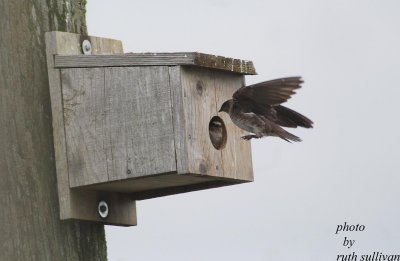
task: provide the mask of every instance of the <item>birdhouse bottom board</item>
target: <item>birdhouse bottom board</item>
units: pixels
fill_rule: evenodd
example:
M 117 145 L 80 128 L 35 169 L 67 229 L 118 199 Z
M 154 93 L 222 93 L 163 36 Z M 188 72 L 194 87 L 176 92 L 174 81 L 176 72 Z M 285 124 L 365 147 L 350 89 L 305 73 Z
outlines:
M 244 76 L 236 73 L 191 66 L 149 66 L 82 68 L 61 68 L 61 82 L 70 188 L 89 189 L 130 193 L 133 199 L 143 199 L 251 181 L 253 181 L 250 142 L 240 139 L 245 133 L 233 125 L 227 114 L 217 113 L 222 103 L 231 97 L 233 92 L 244 84 Z

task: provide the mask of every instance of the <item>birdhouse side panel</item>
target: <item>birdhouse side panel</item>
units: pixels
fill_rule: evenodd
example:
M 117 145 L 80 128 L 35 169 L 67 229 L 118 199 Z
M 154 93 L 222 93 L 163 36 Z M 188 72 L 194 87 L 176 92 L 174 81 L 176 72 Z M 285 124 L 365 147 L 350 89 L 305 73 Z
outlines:
M 210 119 L 217 114 L 215 91 L 215 81 L 213 71 L 206 69 L 190 67 L 181 67 L 182 101 L 185 121 L 184 126 L 185 132 L 184 136 L 187 143 L 187 154 L 188 172 L 191 174 L 198 174 L 214 176 L 222 176 L 223 172 L 221 164 L 221 153 L 214 148 L 210 140 L 209 131 L 209 127 Z
M 158 66 L 151 67 L 136 67 L 84 68 L 62 69 L 62 78 L 63 103 L 69 178 L 70 186 L 75 187 L 144 176 L 149 175 L 176 172 L 175 148 L 171 106 L 168 67 Z
M 107 136 L 105 132 L 106 120 L 104 109 L 105 98 L 104 85 L 104 68 L 89 68 L 75 69 L 61 69 L 64 122 L 66 137 L 66 147 L 68 163 L 69 182 L 71 187 L 108 181 L 106 148 Z
M 217 114 L 224 121 L 227 131 L 227 142 L 225 148 L 221 150 L 222 163 L 224 172 L 223 177 L 247 181 L 253 181 L 253 176 L 251 152 L 251 142 L 240 138 L 248 133 L 235 126 L 227 113 L 221 112 Z M 216 97 L 217 108 L 220 108 L 224 102 L 232 98 L 233 93 L 238 89 L 244 85 L 244 76 L 236 74 L 219 71 L 214 72 L 215 77 Z
M 149 66 L 145 67 L 114 67 L 105 69 L 106 112 L 106 131 L 109 138 L 107 145 L 107 170 L 110 181 L 119 180 L 156 174 L 176 172 L 176 165 L 173 124 L 172 126 L 171 95 L 168 67 L 164 66 Z

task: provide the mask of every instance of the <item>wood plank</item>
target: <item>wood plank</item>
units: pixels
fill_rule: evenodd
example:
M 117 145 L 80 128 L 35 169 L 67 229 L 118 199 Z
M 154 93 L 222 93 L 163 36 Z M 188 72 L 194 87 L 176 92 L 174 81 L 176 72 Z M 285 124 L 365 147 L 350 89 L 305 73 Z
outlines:
M 182 174 L 189 172 L 188 165 L 188 159 L 186 135 L 185 126 L 186 126 L 184 110 L 183 101 L 183 90 L 181 80 L 181 66 L 170 66 L 169 69 L 169 74 L 171 93 L 172 110 L 174 131 L 175 149 L 177 168 L 177 173 Z
M 221 156 L 221 152 L 215 149 L 212 144 L 209 137 L 209 123 L 212 117 L 217 115 L 215 95 L 215 83 L 212 71 L 193 67 L 182 67 L 182 79 L 183 101 L 185 121 L 185 137 L 187 143 L 188 167 L 189 173 L 194 174 L 199 174 L 215 176 L 223 176 Z
M 217 114 L 224 121 L 227 131 L 227 142 L 225 148 L 221 150 L 222 156 L 222 163 L 224 172 L 222 176 L 229 178 L 248 181 L 253 181 L 253 176 L 251 152 L 251 143 L 240 138 L 248 133 L 234 125 L 227 113 L 222 112 Z M 239 88 L 244 85 L 244 77 L 240 75 L 234 75 L 230 73 L 222 72 L 214 72 L 216 92 L 216 97 L 217 111 L 225 101 L 232 98 L 233 93 Z
M 70 187 L 91 184 L 108 181 L 107 165 L 106 144 L 106 134 L 104 130 L 106 123 L 106 112 L 104 108 L 106 102 L 104 82 L 104 68 L 74 68 L 61 70 L 61 74 L 63 101 L 64 120 L 66 139 Z
M 136 204 L 129 194 L 114 192 L 107 192 L 96 190 L 92 190 L 72 189 L 70 200 L 71 202 L 71 213 L 79 213 L 79 217 L 74 219 L 99 222 L 105 224 L 111 225 L 128 226 L 136 225 L 136 210 L 133 212 L 133 208 Z M 100 200 L 106 201 L 109 207 L 109 217 L 106 219 L 101 219 L 97 211 L 97 205 Z
M 92 51 L 92 55 L 106 55 L 117 54 L 121 54 L 123 49 L 122 42 L 118 40 L 111 39 L 105 38 L 89 37 L 90 43 L 91 41 Z
M 86 220 L 104 222 L 94 210 L 97 207 L 98 197 L 105 195 L 97 191 L 79 191 L 71 190 L 69 184 L 66 144 L 66 137 L 64 129 L 64 117 L 61 85 L 60 70 L 54 68 L 54 55 L 58 54 L 67 55 L 76 55 L 81 53 L 80 40 L 80 35 L 61 32 L 49 32 L 45 34 L 46 42 L 46 50 L 51 101 L 55 157 L 56 161 L 57 179 L 60 210 L 60 217 L 62 220 L 69 219 Z M 107 224 L 124 225 L 136 225 L 136 204 L 126 195 L 120 194 L 118 200 L 113 201 L 113 210 L 115 214 L 112 215 L 106 220 Z M 108 46 L 109 50 L 99 48 L 94 50 L 94 54 L 104 53 L 123 53 L 121 42 L 115 40 L 90 37 L 93 46 Z M 114 198 L 114 194 L 107 194 L 107 197 Z
M 183 175 L 174 173 L 175 174 L 166 174 L 154 176 L 145 176 L 137 178 L 93 185 L 85 187 L 85 190 L 89 190 L 93 189 L 105 191 L 117 191 L 130 194 L 131 198 L 138 200 L 148 199 L 151 198 L 171 195 L 193 191 L 214 188 L 223 186 L 232 185 L 243 183 L 243 181 L 226 178 L 203 175 L 193 175 L 187 174 Z
M 60 46 L 59 39 L 57 39 L 61 36 L 54 32 L 50 33 L 46 33 L 46 51 L 50 92 L 51 99 L 52 113 L 53 138 L 57 177 L 60 212 L 60 218 L 65 219 L 69 218 L 71 213 L 70 198 L 71 199 L 68 178 L 68 168 L 65 139 L 65 134 L 63 114 L 62 97 L 61 86 L 60 71 L 54 68 L 54 63 L 53 54 L 68 52 L 64 46 Z
M 228 71 L 239 74 L 250 75 L 254 75 L 256 73 L 253 63 L 249 61 L 225 57 L 194 52 L 189 52 L 185 53 L 131 53 L 115 55 L 55 55 L 55 68 L 69 68 L 102 67 L 144 66 L 162 66 L 185 65 Z
M 239 59 L 223 57 L 223 56 L 212 55 L 200 53 L 195 53 L 194 58 L 194 64 L 198 66 L 213 69 L 217 69 L 245 75 L 253 75 L 257 74 L 254 66 L 252 61 L 243 60 Z
M 163 173 L 176 172 L 175 148 L 173 127 L 172 123 L 171 98 L 168 67 L 117 67 L 105 69 L 106 117 L 106 123 L 105 127 L 107 134 L 107 167 L 110 181 Z

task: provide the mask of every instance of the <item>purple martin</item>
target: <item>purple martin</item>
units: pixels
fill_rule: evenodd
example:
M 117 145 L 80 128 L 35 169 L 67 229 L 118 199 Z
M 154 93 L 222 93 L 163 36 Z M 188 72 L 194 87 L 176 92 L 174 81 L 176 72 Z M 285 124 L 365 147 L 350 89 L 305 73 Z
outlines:
M 219 111 L 228 113 L 233 123 L 242 129 L 253 134 L 242 136 L 243 139 L 248 140 L 255 138 L 261 138 L 267 136 L 274 136 L 279 137 L 289 142 L 293 141 L 298 143 L 302 139 L 286 131 L 283 127 L 297 128 L 298 126 L 306 128 L 312 128 L 313 123 L 310 119 L 299 113 L 293 110 L 283 106 L 281 104 L 287 101 L 295 92 L 295 90 L 300 88 L 303 81 L 300 77 L 287 77 L 263 82 L 252 85 L 240 87 L 233 95 L 233 98 L 228 100 L 223 103 Z

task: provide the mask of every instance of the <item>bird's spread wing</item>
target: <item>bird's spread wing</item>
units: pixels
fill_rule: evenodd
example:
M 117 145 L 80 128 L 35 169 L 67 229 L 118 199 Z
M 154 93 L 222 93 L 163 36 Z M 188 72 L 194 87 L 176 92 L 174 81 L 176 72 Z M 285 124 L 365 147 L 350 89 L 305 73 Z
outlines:
M 259 83 L 252 85 L 242 87 L 236 91 L 233 95 L 234 100 L 239 102 L 252 100 L 250 101 L 263 105 L 275 106 L 287 101 L 295 92 L 296 89 L 300 88 L 303 81 L 300 77 L 287 77 L 289 78 L 284 78 L 267 81 Z

